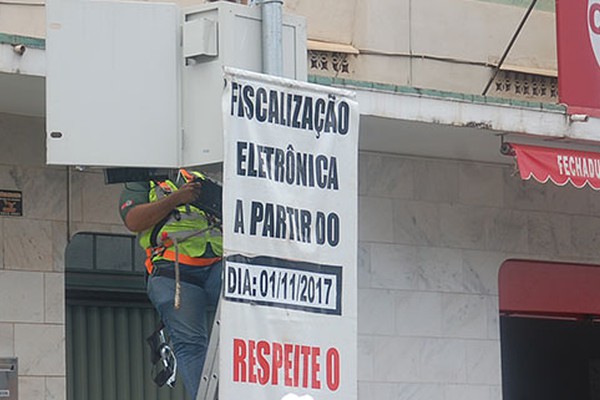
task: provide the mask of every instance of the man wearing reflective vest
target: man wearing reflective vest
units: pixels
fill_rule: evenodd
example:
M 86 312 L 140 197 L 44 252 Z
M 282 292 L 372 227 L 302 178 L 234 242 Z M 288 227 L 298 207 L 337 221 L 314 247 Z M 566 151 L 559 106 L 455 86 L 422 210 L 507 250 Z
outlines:
M 200 173 L 180 170 L 176 179 L 159 182 L 148 182 L 126 183 L 120 199 L 120 214 L 127 228 L 138 235 L 140 245 L 145 249 L 147 257 L 145 264 L 148 273 L 147 294 L 160 316 L 170 337 L 186 391 L 195 399 L 206 355 L 209 332 L 206 320 L 206 309 L 216 306 L 220 293 L 221 283 L 222 233 L 219 220 L 197 204 L 202 192 L 202 182 L 207 179 Z

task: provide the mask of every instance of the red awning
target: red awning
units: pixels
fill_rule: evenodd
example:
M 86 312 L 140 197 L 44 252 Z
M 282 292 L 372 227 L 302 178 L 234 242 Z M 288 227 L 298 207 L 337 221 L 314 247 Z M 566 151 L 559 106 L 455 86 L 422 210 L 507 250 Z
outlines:
M 551 148 L 511 143 L 510 145 L 514 150 L 521 178 L 526 180 L 532 177 L 543 184 L 549 180 L 562 187 L 569 182 L 578 188 L 588 185 L 596 190 L 600 190 L 600 153 L 589 152 L 555 148 Z

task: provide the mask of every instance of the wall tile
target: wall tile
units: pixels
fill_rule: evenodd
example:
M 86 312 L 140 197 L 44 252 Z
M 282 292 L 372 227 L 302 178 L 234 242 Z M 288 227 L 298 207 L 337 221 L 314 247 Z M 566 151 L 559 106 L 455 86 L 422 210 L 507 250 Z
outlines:
M 22 375 L 32 375 L 65 376 L 65 333 L 64 326 L 60 325 L 22 324 L 17 324 L 15 327 L 15 348 L 17 357 L 19 357 L 19 373 Z
M 84 222 L 101 223 L 122 224 L 118 209 L 118 201 L 123 186 L 119 184 L 112 184 L 108 185 L 104 184 L 104 177 L 102 173 L 94 172 L 82 172 L 85 176 L 82 188 L 82 200 L 83 218 Z
M 590 202 L 596 201 L 595 199 L 591 199 L 586 193 L 589 191 L 598 193 L 588 187 L 579 189 L 569 184 L 564 186 L 559 186 L 547 183 L 545 188 L 548 207 L 548 210 L 554 213 L 582 214 L 582 210 L 590 210 Z
M 455 249 L 427 247 L 419 247 L 417 250 L 417 262 L 419 270 L 419 281 L 418 286 L 420 290 L 444 292 L 460 292 L 464 291 L 463 280 L 463 268 L 462 251 Z
M 394 209 L 393 216 L 394 242 L 404 244 L 427 245 L 437 245 L 440 241 L 440 218 L 439 203 L 419 202 L 396 200 L 393 205 Z
M 503 170 L 506 167 L 499 167 L 473 163 L 460 163 L 458 171 L 458 199 L 461 204 L 467 204 L 493 206 L 500 207 L 503 202 L 503 189 L 504 179 Z
M 45 400 L 45 381 L 44 377 L 27 377 L 21 375 L 21 360 L 19 360 L 19 373 L 18 384 L 19 386 L 18 391 L 19 399 Z
M 444 400 L 491 400 L 489 396 L 490 386 L 479 385 L 475 386 L 474 385 L 458 384 L 454 384 L 450 385 L 444 385 Z
M 12 269 L 46 271 L 52 270 L 53 263 L 52 252 L 52 243 L 51 239 L 52 235 L 51 222 L 29 220 L 25 219 L 13 219 L 4 221 L 5 235 L 4 239 L 5 253 L 5 268 Z
M 486 248 L 490 250 L 518 252 L 525 253 L 528 249 L 528 233 L 527 214 L 523 212 L 510 210 L 503 210 L 497 209 L 491 212 L 490 218 L 487 222 L 486 227 Z
M 395 296 L 393 291 L 387 290 L 363 289 L 358 289 L 358 334 L 394 335 L 395 327 L 394 309 L 395 301 Z
M 419 272 L 416 260 L 416 248 L 409 246 L 379 244 L 375 244 L 371 246 L 372 251 L 371 255 L 372 271 L 371 281 L 373 288 L 400 289 L 418 289 L 418 276 Z
M 415 382 L 419 377 L 419 370 L 420 352 L 422 347 L 422 343 L 421 339 L 389 337 L 380 337 L 374 347 L 374 365 L 373 370 L 375 379 L 380 382 L 402 382 L 411 381 Z
M 5 269 L 4 247 L 4 218 L 0 217 L 0 270 Z
M 359 194 L 370 196 L 400 198 L 409 199 L 413 197 L 413 161 L 410 159 L 392 156 L 368 153 L 361 153 L 359 156 Z
M 597 228 L 600 226 L 600 218 L 596 217 L 582 216 L 573 216 L 571 222 L 571 235 L 573 248 L 576 253 L 582 256 L 596 257 L 600 256 L 600 229 Z
M 487 337 L 487 308 L 486 297 L 482 296 L 458 294 L 442 294 L 442 330 L 447 337 L 481 339 Z
M 506 254 L 501 252 L 497 252 L 473 250 L 465 250 L 463 253 L 463 267 L 464 287 L 468 293 L 489 295 L 498 293 L 498 275 L 500 267 L 507 258 Z
M 503 396 L 502 395 L 502 386 L 500 385 L 494 385 L 489 387 L 489 395 L 490 400 L 502 400 Z
M 45 294 L 45 322 L 50 323 L 65 323 L 65 318 L 64 312 L 65 306 L 65 292 L 64 288 L 65 282 L 63 273 L 46 273 L 44 278 Z
M 534 254 L 545 254 L 548 256 L 569 256 L 575 253 L 572 240 L 571 220 L 571 216 L 552 213 L 530 213 L 527 215 L 528 235 L 528 243 L 529 251 Z
M 369 381 L 374 380 L 374 351 L 378 340 L 375 336 L 369 335 L 358 335 L 357 342 L 357 357 L 358 361 L 357 372 L 358 381 Z
M 398 383 L 394 388 L 391 399 L 421 400 L 442 399 L 443 393 L 442 385 L 434 384 L 424 384 Z
M 458 205 L 450 205 L 444 204 L 440 206 L 440 243 L 444 246 L 467 249 L 481 249 L 485 248 L 485 227 L 493 209 L 478 207 Z
M 0 187 L 4 189 L 13 190 L 22 190 L 22 187 L 17 185 L 17 183 L 14 178 L 13 172 L 17 167 L 6 165 L 0 165 Z
M 43 166 L 45 162 L 45 119 L 40 117 L 21 116 L 6 114 L 2 114 L 0 125 L 0 159 L 2 164 L 34 165 Z M 0 23 L 3 27 L 3 32 L 30 32 L 39 31 L 31 28 L 38 23 L 42 28 L 44 17 L 42 12 L 29 10 L 19 16 L 18 8 L 4 8 Z M 44 77 L 30 77 L 27 79 L 42 80 Z M 10 26 L 20 26 L 16 31 L 11 30 Z M 35 34 L 26 34 L 26 36 L 43 37 Z
M 585 190 L 585 194 L 588 198 L 588 200 L 589 208 L 585 211 L 589 211 L 590 215 L 597 217 L 600 217 L 600 201 L 598 201 L 598 191 L 594 190 Z M 579 210 L 579 212 L 583 211 L 584 210 Z
M 448 202 L 453 203 L 458 200 L 458 165 L 456 162 L 446 161 L 422 160 L 414 160 L 415 199 L 436 202 Z
M 419 383 L 405 383 L 359 382 L 358 398 L 368 400 L 443 400 L 443 385 Z
M 481 340 L 483 341 L 470 341 L 466 343 L 467 355 L 467 379 L 469 383 L 480 384 L 487 384 L 498 385 L 501 381 L 501 368 L 500 343 L 497 341 Z
M 420 353 L 420 380 L 428 382 L 441 383 L 448 383 L 465 382 L 466 378 L 466 351 L 464 341 L 448 339 L 425 339 L 422 344 L 422 349 Z
M 424 337 L 434 337 L 443 335 L 442 326 L 442 298 L 440 293 L 430 292 L 398 291 L 395 296 L 395 330 L 397 335 L 401 336 Z
M 357 275 L 358 283 L 358 288 L 371 288 L 371 249 L 370 244 L 366 243 L 360 243 L 359 241 L 357 252 L 358 261 L 357 264 L 358 271 Z
M 23 185 L 23 202 L 24 214 L 27 218 L 49 220 L 65 220 L 67 215 L 67 178 L 66 167 L 46 167 L 42 168 L 24 168 L 22 177 Z
M 358 232 L 359 240 L 371 242 L 385 242 L 390 243 L 394 241 L 393 228 L 393 223 L 392 200 L 387 198 L 367 197 L 360 197 L 358 208 Z
M 487 304 L 487 318 L 488 316 L 487 325 L 487 332 L 488 330 L 487 338 L 493 340 L 500 340 L 500 321 L 499 304 L 499 300 L 498 296 L 488 296 L 486 300 Z
M 546 211 L 549 209 L 546 191 L 546 185 L 539 183 L 532 179 L 527 181 L 521 180 L 520 176 L 509 169 L 503 170 L 504 184 L 504 206 L 510 209 L 525 210 Z
M 62 377 L 46 377 L 46 395 L 45 400 L 66 400 L 66 378 Z
M 66 248 L 68 244 L 67 231 L 67 224 L 64 222 L 52 222 L 51 228 L 52 232 L 52 248 L 53 270 L 59 272 L 64 272 L 65 266 L 65 256 Z
M 14 328 L 13 324 L 7 323 L 0 323 L 0 357 L 14 357 Z
M 71 213 L 70 217 L 72 222 L 79 222 L 83 221 L 83 186 L 86 179 L 86 174 L 72 168 L 69 170 L 70 182 L 70 201 Z
M 42 322 L 44 313 L 44 300 L 43 273 L 35 272 L 31 272 L 9 271 L 5 270 L 0 272 L 0 317 L 3 322 Z

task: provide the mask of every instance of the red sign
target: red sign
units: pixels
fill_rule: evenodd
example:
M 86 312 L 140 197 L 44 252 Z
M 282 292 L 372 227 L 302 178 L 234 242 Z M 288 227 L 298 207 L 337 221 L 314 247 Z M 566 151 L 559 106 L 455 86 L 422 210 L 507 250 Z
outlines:
M 600 153 L 589 152 L 515 144 L 510 144 L 514 150 L 521 178 L 525 180 L 533 178 L 540 182 L 544 183 L 550 180 L 559 186 L 563 186 L 569 182 L 578 188 L 588 185 L 596 190 L 600 190 Z
M 566 104 L 569 114 L 580 113 L 600 117 L 600 0 L 556 0 L 557 40 L 559 101 Z
M 502 265 L 499 272 L 499 307 L 501 312 L 516 314 L 526 314 L 550 316 L 574 317 L 586 315 L 600 316 L 600 269 L 599 265 L 570 264 L 521 260 L 507 260 Z

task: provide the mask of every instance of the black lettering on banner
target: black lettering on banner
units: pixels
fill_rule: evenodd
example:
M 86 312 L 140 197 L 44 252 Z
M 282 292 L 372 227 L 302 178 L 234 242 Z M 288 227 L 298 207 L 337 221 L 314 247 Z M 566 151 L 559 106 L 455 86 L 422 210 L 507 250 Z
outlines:
M 265 122 L 267 118 L 267 109 L 266 92 L 264 88 L 258 88 L 256 92 L 256 117 L 257 121 L 261 122 Z
M 237 199 L 236 204 L 233 232 L 243 234 L 247 231 L 249 236 L 257 236 L 265 238 L 295 241 L 308 244 L 313 243 L 323 246 L 335 247 L 339 245 L 341 228 L 339 216 L 334 212 L 326 213 L 318 209 L 314 214 L 311 210 L 267 202 L 252 201 L 247 212 L 250 216 L 249 229 L 245 229 L 244 208 L 242 199 Z
M 255 87 L 251 84 L 246 84 L 238 82 L 232 82 L 231 91 L 231 115 L 250 120 L 255 120 L 260 123 L 266 123 L 284 126 L 311 132 L 314 132 L 317 139 L 321 137 L 323 133 L 345 135 L 350 131 L 350 115 L 351 111 L 349 103 L 343 99 L 339 99 L 333 94 L 328 94 L 327 101 L 323 97 L 289 93 L 283 90 L 269 89 L 261 86 Z M 235 112 L 237 106 L 237 115 Z
M 333 131 L 335 133 L 337 132 L 336 125 L 336 118 L 334 110 L 335 103 L 333 101 L 329 101 L 327 104 L 326 114 L 325 119 L 325 126 L 324 130 L 325 132 L 329 132 Z
M 339 118 L 338 123 L 339 127 L 338 128 L 338 132 L 342 135 L 346 135 L 349 129 L 349 125 L 350 111 L 348 103 L 341 101 L 338 106 L 338 113 Z
M 284 163 L 284 153 L 283 149 L 277 148 L 275 149 L 274 168 L 275 172 L 274 176 L 274 180 L 278 182 L 283 182 L 284 178 L 284 170 L 285 172 Z
M 239 84 L 235 82 L 231 82 L 231 106 L 230 115 L 234 115 L 235 106 L 236 102 L 240 104 L 238 96 L 239 96 Z M 239 117 L 243 116 L 240 114 L 241 107 L 240 109 L 238 105 L 238 117 Z
M 243 204 L 241 199 L 236 199 L 235 215 L 234 222 L 234 233 L 237 233 L 244 234 L 244 221 L 243 208 Z
M 245 151 L 247 148 L 248 143 L 246 142 L 237 142 L 237 175 L 243 176 L 246 175 L 246 169 L 243 168 L 246 164 L 247 152 Z
M 302 129 L 307 130 L 313 130 L 313 113 L 312 98 L 310 97 L 305 97 L 305 106 L 303 107 L 302 128 Z
M 264 208 L 262 202 L 253 201 L 251 207 L 251 214 L 250 231 L 250 235 L 256 235 L 257 231 L 257 226 L 259 222 L 262 222 L 263 218 L 263 212 Z
M 236 159 L 236 172 L 238 176 L 245 176 L 266 179 L 297 186 L 312 187 L 329 190 L 339 190 L 339 180 L 337 158 L 331 155 L 307 153 L 296 151 L 291 144 L 285 149 L 248 142 L 238 141 L 237 146 Z
M 247 85 L 243 87 L 243 94 L 244 110 L 246 118 L 250 120 L 254 118 L 254 103 L 253 99 L 254 95 L 254 89 L 251 85 Z
M 274 237 L 274 221 L 273 204 L 268 202 L 265 206 L 265 216 L 263 226 L 262 237 Z
M 294 150 L 292 145 L 288 145 L 287 151 L 286 154 L 286 163 L 285 165 L 287 173 L 286 174 L 286 182 L 289 184 L 293 184 L 295 177 L 295 163 Z
M 275 90 L 271 90 L 269 93 L 269 109 L 268 122 L 274 124 L 279 124 L 279 109 L 277 92 Z
M 300 115 L 301 108 L 302 104 L 302 96 L 298 95 L 294 95 L 293 97 L 294 105 L 294 110 L 292 120 L 292 126 L 295 128 L 301 128 Z
M 325 100 L 321 98 L 318 98 L 315 103 L 315 113 L 314 117 L 315 121 L 314 123 L 314 127 L 317 133 L 317 137 L 319 137 L 324 128 L 324 118 L 325 104 Z
M 237 254 L 228 256 L 225 261 L 225 281 L 223 285 L 224 297 L 227 301 L 243 302 L 281 308 L 293 309 L 322 314 L 342 315 L 342 266 L 319 264 L 263 256 L 255 257 L 248 257 Z

